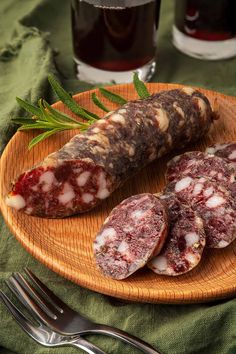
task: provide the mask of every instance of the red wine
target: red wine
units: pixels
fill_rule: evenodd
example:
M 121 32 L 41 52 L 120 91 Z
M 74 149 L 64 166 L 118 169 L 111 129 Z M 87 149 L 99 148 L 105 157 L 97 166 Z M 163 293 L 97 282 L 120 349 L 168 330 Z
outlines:
M 180 31 L 190 37 L 208 41 L 218 41 L 230 39 L 236 36 L 236 1 L 234 0 L 176 0 L 175 17 L 175 25 Z
M 155 55 L 156 39 L 156 32 L 158 25 L 160 0 L 81 0 L 83 1 L 75 0 L 72 6 L 72 30 L 75 59 L 86 64 L 98 69 L 113 71 L 126 71 L 136 69 L 142 67 L 153 59 Z

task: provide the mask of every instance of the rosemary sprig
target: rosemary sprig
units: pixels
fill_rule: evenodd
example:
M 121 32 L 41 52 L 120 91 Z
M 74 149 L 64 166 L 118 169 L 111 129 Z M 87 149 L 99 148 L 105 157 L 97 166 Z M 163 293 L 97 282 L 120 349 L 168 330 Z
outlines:
M 92 94 L 92 100 L 95 105 L 101 109 L 106 112 L 107 112 L 111 111 L 102 103 L 94 91 Z
M 135 72 L 133 76 L 133 82 L 135 89 L 136 90 L 138 94 L 141 99 L 144 99 L 150 96 L 150 93 L 149 93 L 147 88 L 144 82 L 140 80 L 137 72 Z
M 29 149 L 30 149 L 39 142 L 54 134 L 59 131 L 75 129 L 80 129 L 80 131 L 85 131 L 91 124 L 91 122 L 80 122 L 57 110 L 51 107 L 45 100 L 41 99 L 38 103 L 38 107 L 31 104 L 18 98 L 17 97 L 17 101 L 20 106 L 29 112 L 35 115 L 31 118 L 17 118 L 13 119 L 13 122 L 21 125 L 17 130 L 25 130 L 40 129 L 45 131 L 33 139 L 29 144 Z
M 54 76 L 49 75 L 48 79 L 53 89 L 59 98 L 72 112 L 86 120 L 88 122 L 81 122 L 55 109 L 47 103 L 44 99 L 40 99 L 37 106 L 34 105 L 17 97 L 16 99 L 19 105 L 31 115 L 31 117 L 21 117 L 13 118 L 12 121 L 20 126 L 17 130 L 23 130 L 40 129 L 44 131 L 29 142 L 29 149 L 50 136 L 60 131 L 66 130 L 77 129 L 81 131 L 86 131 L 93 122 L 100 118 L 99 116 L 81 107 L 72 97 L 69 93 L 64 90 Z M 139 78 L 137 73 L 134 73 L 133 82 L 136 90 L 140 98 L 145 98 L 150 96 L 150 95 L 144 83 Z M 103 88 L 99 88 L 100 93 L 106 98 L 112 102 L 121 105 L 127 103 L 127 100 L 120 96 Z M 92 99 L 95 105 L 96 105 L 105 112 L 111 111 L 105 106 L 94 92 L 92 95 Z
M 120 105 L 125 105 L 123 104 L 127 103 L 127 100 L 120 96 L 110 91 L 107 91 L 109 90 L 103 88 L 99 88 L 100 93 L 106 98 L 112 102 Z
M 20 107 L 22 108 L 33 115 L 34 116 L 36 116 L 42 119 L 43 119 L 43 114 L 40 109 L 40 108 L 35 106 L 31 104 L 26 101 L 23 100 L 18 97 L 16 97 L 16 100 Z
M 29 150 L 41 141 L 45 140 L 45 139 L 54 134 L 62 130 L 60 129 L 52 129 L 38 135 L 30 141 L 28 146 Z
M 65 91 L 53 75 L 48 75 L 48 80 L 51 86 L 60 100 L 74 113 L 89 121 L 93 121 L 99 119 L 100 117 L 93 113 L 83 108 L 73 99 L 69 93 Z

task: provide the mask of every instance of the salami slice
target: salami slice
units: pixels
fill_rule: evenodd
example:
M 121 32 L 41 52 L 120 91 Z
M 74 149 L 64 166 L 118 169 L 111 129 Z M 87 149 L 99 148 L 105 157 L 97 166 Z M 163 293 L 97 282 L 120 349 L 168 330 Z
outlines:
M 183 88 L 174 90 L 165 91 L 155 94 L 144 100 L 131 101 L 93 124 L 85 133 L 77 135 L 58 151 L 50 155 L 36 167 L 22 174 L 16 182 L 11 193 L 7 196 L 6 203 L 11 206 L 28 214 L 52 218 L 63 217 L 90 210 L 107 197 L 127 179 L 150 162 L 175 148 L 182 147 L 188 143 L 197 140 L 208 131 L 212 121 L 215 117 L 212 111 L 208 100 L 203 94 L 190 88 Z
M 194 179 L 189 176 L 183 176 L 176 182 L 171 182 L 166 188 L 165 192 L 167 193 L 174 192 L 181 202 L 189 204 L 200 216 L 203 219 L 206 236 L 206 246 L 212 248 L 223 248 L 228 246 L 236 237 L 236 214 L 235 201 L 230 192 L 225 189 L 225 187 L 214 181 L 204 178 L 196 178 Z
M 122 279 L 126 278 L 133 273 L 146 264 L 150 258 L 159 253 L 163 245 L 167 235 L 167 215 L 165 206 L 158 198 L 151 194 L 140 194 L 127 199 L 114 208 L 110 215 L 106 220 L 96 237 L 94 244 L 94 251 L 97 265 L 105 275 L 114 279 Z
M 206 149 L 206 153 L 221 157 L 221 158 L 225 158 L 234 168 L 236 171 L 236 142 L 231 142 L 227 143 L 221 144 L 216 144 L 211 146 Z
M 168 207 L 168 211 L 170 226 L 168 237 L 160 253 L 148 263 L 148 267 L 158 274 L 162 274 L 171 276 L 175 276 L 186 273 L 190 271 L 197 266 L 200 261 L 206 242 L 206 238 L 202 220 L 194 210 L 190 207 L 181 203 L 174 194 L 160 195 L 160 199 L 164 201 Z
M 227 189 L 231 190 L 232 194 L 236 197 L 236 175 L 235 170 L 231 167 L 229 165 L 225 159 L 213 155 L 209 155 L 205 153 L 197 151 L 191 151 L 175 157 L 168 163 L 166 178 L 168 182 L 179 180 L 180 176 L 189 176 L 193 178 L 205 177 L 210 179 L 219 183 Z

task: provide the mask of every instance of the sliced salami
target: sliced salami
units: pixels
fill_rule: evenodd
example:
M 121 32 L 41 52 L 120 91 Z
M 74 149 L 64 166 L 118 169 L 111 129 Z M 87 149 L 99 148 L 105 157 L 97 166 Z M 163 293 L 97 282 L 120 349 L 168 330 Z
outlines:
M 236 142 L 230 142 L 228 143 L 220 144 L 216 144 L 211 146 L 206 149 L 206 153 L 221 157 L 221 158 L 225 158 L 231 165 L 232 166 L 236 169 Z
M 189 176 L 193 178 L 205 177 L 210 179 L 219 183 L 227 189 L 231 190 L 232 194 L 236 196 L 236 183 L 235 176 L 236 178 L 235 170 L 229 165 L 225 159 L 213 155 L 209 155 L 205 153 L 197 151 L 191 151 L 175 157 L 168 163 L 166 178 L 168 182 L 179 180 L 180 176 Z
M 172 276 L 177 276 L 189 272 L 199 264 L 206 242 L 206 238 L 202 220 L 194 210 L 190 207 L 181 203 L 174 194 L 161 195 L 160 198 L 167 204 L 170 226 L 168 237 L 160 253 L 148 263 L 148 267 L 158 274 L 162 274 Z
M 189 176 L 183 176 L 176 182 L 172 182 L 166 187 L 165 192 L 167 193 L 174 192 L 181 202 L 189 204 L 200 216 L 203 219 L 206 236 L 206 245 L 211 248 L 223 248 L 229 245 L 236 237 L 236 214 L 235 201 L 230 192 L 225 189 L 225 187 L 214 181 L 204 178 L 196 178 L 194 179 Z
M 165 206 L 158 198 L 151 194 L 140 194 L 127 199 L 114 208 L 110 215 L 105 221 L 94 242 L 94 251 L 97 265 L 105 275 L 114 279 L 124 279 L 145 265 L 151 257 L 159 253 L 167 236 L 168 225 L 167 222 L 167 214 Z
M 199 92 L 190 88 L 184 88 L 157 93 L 144 100 L 130 101 L 122 107 L 100 119 L 89 128 L 86 133 L 77 135 L 58 151 L 50 155 L 36 167 L 22 174 L 18 179 L 6 199 L 6 203 L 10 206 L 31 215 L 54 218 L 67 216 L 90 210 L 107 197 L 128 178 L 138 171 L 150 162 L 175 148 L 182 147 L 191 142 L 195 141 L 208 132 L 210 126 L 215 116 L 212 111 L 209 102 L 205 96 Z

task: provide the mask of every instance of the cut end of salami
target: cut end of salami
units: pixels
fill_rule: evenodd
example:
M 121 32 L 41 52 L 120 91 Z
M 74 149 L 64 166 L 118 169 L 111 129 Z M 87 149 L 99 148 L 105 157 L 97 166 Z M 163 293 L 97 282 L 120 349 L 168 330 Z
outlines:
M 180 176 L 189 176 L 193 178 L 205 177 L 217 182 L 224 186 L 226 189 L 230 189 L 233 192 L 236 188 L 236 176 L 235 171 L 225 159 L 220 157 L 197 151 L 191 151 L 193 152 L 188 152 L 181 155 L 177 156 L 170 160 L 167 166 L 166 178 L 168 182 L 174 181 L 178 180 Z
M 94 251 L 97 264 L 104 275 L 118 280 L 126 278 L 143 266 L 154 256 L 159 253 L 167 236 L 167 215 L 165 206 L 158 198 L 151 194 L 142 194 L 128 198 L 125 200 L 114 209 L 106 220 L 99 233 L 98 233 L 94 242 Z
M 206 237 L 206 241 L 207 247 L 214 248 L 221 248 L 226 247 L 236 239 L 236 214 L 235 201 L 230 191 L 226 190 L 225 187 L 214 181 L 203 177 L 199 178 L 194 178 L 182 176 L 176 181 L 171 182 L 165 189 L 165 193 L 174 193 L 181 202 L 188 204 L 197 212 L 203 220 Z
M 31 215 L 52 218 L 64 217 L 92 209 L 98 202 L 108 197 L 111 192 L 110 188 L 111 182 L 111 177 L 100 167 L 96 166 L 90 162 L 81 160 L 65 161 L 58 160 L 56 163 L 45 164 L 35 168 L 22 174 L 14 186 L 13 190 L 6 198 L 6 204 L 11 207 Z
M 160 197 L 166 204 L 168 208 L 170 227 L 168 237 L 161 252 L 148 263 L 148 267 L 158 274 L 173 276 L 177 276 L 186 273 L 190 271 L 199 264 L 206 243 L 206 239 L 202 220 L 196 212 L 190 207 L 181 203 L 174 194 L 170 194 L 161 196 Z

